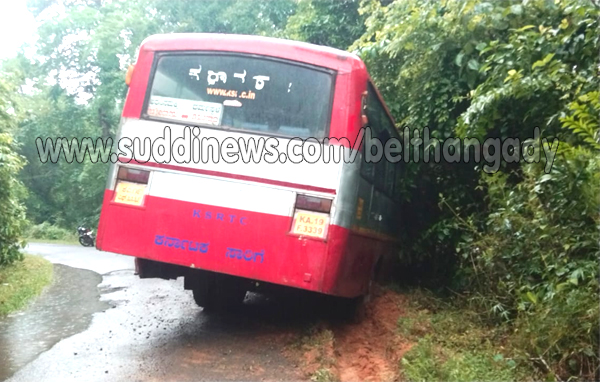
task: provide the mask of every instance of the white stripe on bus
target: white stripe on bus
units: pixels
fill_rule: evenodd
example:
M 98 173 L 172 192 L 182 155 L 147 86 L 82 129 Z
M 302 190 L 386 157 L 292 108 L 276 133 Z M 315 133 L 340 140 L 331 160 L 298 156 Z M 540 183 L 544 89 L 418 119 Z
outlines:
M 291 190 L 278 189 L 226 179 L 212 179 L 207 177 L 172 173 L 154 170 L 148 195 L 176 200 L 247 211 L 284 216 L 292 216 L 295 200 L 295 192 Z

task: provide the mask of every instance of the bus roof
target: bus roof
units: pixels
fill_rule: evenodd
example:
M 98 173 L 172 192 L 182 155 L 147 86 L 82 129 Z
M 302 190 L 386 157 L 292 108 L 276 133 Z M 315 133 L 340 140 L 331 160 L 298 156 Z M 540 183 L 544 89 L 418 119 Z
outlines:
M 208 50 L 215 51 L 236 52 L 268 56 L 291 60 L 328 68 L 343 72 L 355 70 L 366 70 L 364 63 L 357 55 L 334 48 L 302 42 L 259 36 L 210 33 L 175 33 L 171 34 L 161 34 L 150 36 L 143 41 L 139 53 L 146 51 L 204 51 Z

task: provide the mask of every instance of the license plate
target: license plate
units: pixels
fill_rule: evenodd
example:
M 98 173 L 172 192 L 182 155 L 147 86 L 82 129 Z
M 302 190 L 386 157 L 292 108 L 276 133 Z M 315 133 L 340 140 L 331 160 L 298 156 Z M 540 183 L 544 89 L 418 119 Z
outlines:
M 119 181 L 116 186 L 115 195 L 114 201 L 118 203 L 139 206 L 143 205 L 144 198 L 146 190 L 146 185 L 144 184 L 133 183 L 129 182 Z
M 292 231 L 293 234 L 322 238 L 326 238 L 328 225 L 329 225 L 329 217 L 328 215 L 310 212 L 300 211 L 296 211 L 294 217 Z

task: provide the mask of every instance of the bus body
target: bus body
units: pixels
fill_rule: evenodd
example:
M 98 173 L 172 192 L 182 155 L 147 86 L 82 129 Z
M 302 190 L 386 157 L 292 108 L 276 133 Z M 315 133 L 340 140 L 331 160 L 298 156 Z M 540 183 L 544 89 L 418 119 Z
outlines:
M 299 163 L 258 160 L 202 161 L 193 151 L 190 158 L 162 158 L 158 143 L 165 142 L 166 125 L 174 138 L 196 133 L 195 137 L 225 144 L 233 140 L 253 143 L 260 139 L 277 138 L 280 153 L 295 138 L 312 138 L 294 151 L 328 150 L 332 145 L 350 155 L 359 149 L 353 146 L 367 122 L 380 139 L 397 134 L 392 120 L 360 59 L 349 52 L 303 43 L 262 37 L 214 34 L 171 34 L 151 36 L 142 43 L 130 80 L 117 140 L 149 139 L 156 145 L 154 155 L 143 159 L 123 152 L 111 167 L 105 191 L 97 237 L 97 249 L 136 257 L 139 277 L 185 278 L 187 289 L 202 288 L 193 279 L 201 275 L 195 270 L 237 277 L 242 280 L 287 286 L 347 298 L 362 296 L 367 292 L 376 266 L 397 250 L 398 244 L 394 237 L 399 223 L 397 192 L 400 175 L 397 166 L 383 160 L 377 163 L 365 163 L 358 151 L 354 161 L 316 159 Z

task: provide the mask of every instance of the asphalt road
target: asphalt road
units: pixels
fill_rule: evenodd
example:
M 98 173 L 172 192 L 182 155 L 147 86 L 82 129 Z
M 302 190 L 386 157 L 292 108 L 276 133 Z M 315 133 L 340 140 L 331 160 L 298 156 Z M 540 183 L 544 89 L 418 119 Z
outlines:
M 231 314 L 208 315 L 195 305 L 190 292 L 183 290 L 183 280 L 138 279 L 134 274 L 133 258 L 77 246 L 50 244 L 30 244 L 25 251 L 43 256 L 55 264 L 55 282 L 27 309 L 0 321 L 0 379 L 11 381 L 67 381 L 74 380 L 97 381 L 156 381 L 253 380 L 258 381 L 301 380 L 303 376 L 295 362 L 284 356 L 285 349 L 310 322 L 315 317 L 303 317 L 303 307 L 274 304 L 263 298 L 250 299 L 241 310 Z

